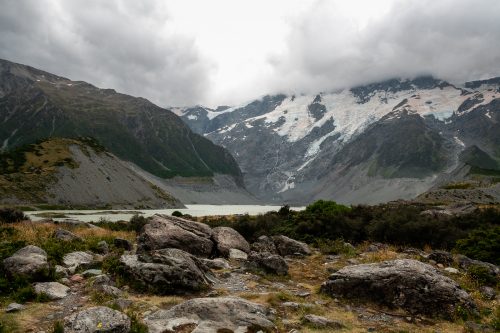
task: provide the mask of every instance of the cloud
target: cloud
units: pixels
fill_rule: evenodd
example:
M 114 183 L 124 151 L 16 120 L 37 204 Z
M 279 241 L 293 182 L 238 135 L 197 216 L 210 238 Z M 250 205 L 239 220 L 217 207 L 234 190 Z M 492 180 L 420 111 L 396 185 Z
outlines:
M 84 80 L 101 87 L 147 98 L 161 106 L 207 104 L 213 106 L 224 104 L 239 104 L 263 95 L 281 92 L 306 93 L 334 90 L 395 77 L 411 77 L 428 74 L 456 83 L 500 75 L 500 2 L 496 0 L 327 0 L 242 0 L 237 3 L 233 0 L 160 0 L 138 1 L 116 0 L 0 0 L 0 58 L 27 64 L 76 80 Z
M 288 49 L 284 57 L 270 59 L 276 72 L 274 81 L 269 85 L 271 90 L 302 92 L 313 92 L 338 89 L 395 77 L 411 78 L 419 75 L 428 74 L 457 83 L 500 75 L 500 2 L 493 0 L 468 1 L 464 0 L 408 0 L 393 2 L 384 14 L 360 26 L 360 22 L 354 21 L 339 8 L 339 2 L 325 1 L 318 1 L 292 23 L 292 28 L 288 38 Z
M 97 0 L 59 1 L 40 0 L 34 1 L 17 0 L 15 1 L 2 1 L 2 9 L 0 15 L 0 57 L 34 66 L 59 75 L 68 76 L 74 80 L 83 80 L 107 88 L 113 88 L 118 91 L 148 98 L 162 105 L 186 105 L 205 98 L 209 84 L 210 63 L 200 57 L 192 37 L 171 33 L 167 8 L 158 1 L 145 2 L 120 0 L 102 1 Z

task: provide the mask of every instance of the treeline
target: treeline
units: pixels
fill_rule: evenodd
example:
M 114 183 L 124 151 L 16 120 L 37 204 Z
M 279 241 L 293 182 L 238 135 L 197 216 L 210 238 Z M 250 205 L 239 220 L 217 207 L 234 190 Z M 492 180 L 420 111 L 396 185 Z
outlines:
M 395 245 L 419 247 L 430 246 L 436 249 L 454 250 L 476 259 L 500 264 L 500 211 L 495 209 L 478 209 L 473 212 L 458 216 L 447 216 L 443 214 L 428 214 L 423 212 L 430 207 L 418 204 L 398 203 L 383 204 L 374 206 L 358 205 L 349 207 L 330 201 L 320 200 L 308 206 L 304 211 L 296 212 L 284 205 L 279 211 L 256 216 L 243 215 L 231 218 L 206 219 L 202 221 L 212 226 L 232 226 L 251 242 L 262 235 L 283 234 L 309 243 L 316 244 L 331 240 L 341 239 L 355 244 L 365 241 L 381 242 Z

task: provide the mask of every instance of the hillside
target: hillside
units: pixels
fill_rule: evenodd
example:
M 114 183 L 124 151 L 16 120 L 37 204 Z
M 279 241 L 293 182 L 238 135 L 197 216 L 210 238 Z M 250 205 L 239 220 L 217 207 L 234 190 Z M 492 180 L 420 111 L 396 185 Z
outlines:
M 344 90 L 307 95 L 283 95 L 267 96 L 246 105 L 213 109 L 201 107 L 173 109 L 192 129 L 228 149 L 236 159 L 244 175 L 246 187 L 261 199 L 279 202 L 305 203 L 324 198 L 346 203 L 376 203 L 399 199 L 410 199 L 435 187 L 468 176 L 459 172 L 465 166 L 471 166 L 469 174 L 487 174 L 500 169 L 500 87 L 498 79 L 471 82 L 458 86 L 430 77 L 422 77 L 411 80 L 395 79 Z
M 100 89 L 83 81 L 73 81 L 27 66 L 0 59 L 0 148 L 5 151 L 49 137 L 93 137 L 109 151 L 121 159 L 132 162 L 151 173 L 163 178 L 178 176 L 191 177 L 212 176 L 216 173 L 230 175 L 241 183 L 240 169 L 229 152 L 201 136 L 194 133 L 173 113 L 157 106 L 143 98 L 138 98 L 118 93 L 111 89 Z
M 79 208 L 165 208 L 182 207 L 182 202 L 131 170 L 125 163 L 90 139 L 68 139 L 54 138 L 18 148 L 10 152 L 1 154 L 0 171 L 0 204 L 8 204 L 45 207 L 55 206 Z

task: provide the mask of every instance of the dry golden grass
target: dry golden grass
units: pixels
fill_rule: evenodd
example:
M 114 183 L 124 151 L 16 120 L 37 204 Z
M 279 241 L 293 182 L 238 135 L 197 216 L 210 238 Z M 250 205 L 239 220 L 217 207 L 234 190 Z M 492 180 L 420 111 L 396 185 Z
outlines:
M 379 251 L 366 253 L 365 254 L 360 260 L 361 263 L 372 263 L 381 262 L 389 260 L 393 260 L 398 258 L 398 253 L 388 248 L 389 249 L 383 249 Z

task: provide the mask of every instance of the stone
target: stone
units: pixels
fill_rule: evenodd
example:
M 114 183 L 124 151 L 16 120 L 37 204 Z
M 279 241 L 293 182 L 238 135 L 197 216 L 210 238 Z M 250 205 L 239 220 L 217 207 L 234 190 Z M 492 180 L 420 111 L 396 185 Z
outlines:
M 197 298 L 186 301 L 167 310 L 159 310 L 145 317 L 144 321 L 149 329 L 149 333 L 177 332 L 189 327 L 187 332 L 196 333 L 242 332 L 270 332 L 276 329 L 274 323 L 272 322 L 273 318 L 270 311 L 263 306 L 237 297 L 218 297 L 214 298 Z
M 496 292 L 494 288 L 487 286 L 481 286 L 479 290 L 481 294 L 482 297 L 487 300 L 491 300 L 495 299 L 496 295 Z
M 209 269 L 196 258 L 188 253 L 178 249 L 161 249 L 163 250 L 152 251 L 152 255 L 145 256 L 131 255 L 123 255 L 120 260 L 124 267 L 129 279 L 133 280 L 133 285 L 139 286 L 142 289 L 146 289 L 157 294 L 180 294 L 207 289 L 211 284 L 212 277 Z
M 69 276 L 69 272 L 67 268 L 60 265 L 56 265 L 55 268 L 55 272 L 57 276 L 62 277 L 67 277 Z
M 117 305 L 121 310 L 124 310 L 130 307 L 133 303 L 133 301 L 125 298 L 119 298 L 112 301 L 112 303 Z
M 109 276 L 106 274 L 102 274 L 91 278 L 90 283 L 94 286 L 107 284 L 111 284 L 111 280 Z
M 176 248 L 200 257 L 209 257 L 213 253 L 214 247 L 214 243 L 212 240 L 212 230 L 206 225 L 202 223 L 187 220 L 171 216 L 158 214 L 153 216 L 147 224 L 143 228 L 138 238 L 138 252 L 144 252 L 167 248 Z
M 228 269 L 231 267 L 229 263 L 225 259 L 221 258 L 217 258 L 213 259 L 201 259 L 202 262 L 208 267 L 212 269 L 219 270 L 224 269 Z
M 302 322 L 307 325 L 311 326 L 315 328 L 320 328 L 324 329 L 328 328 L 330 329 L 339 330 L 345 327 L 341 322 L 334 320 L 329 319 L 324 317 L 310 314 L 303 316 Z
M 229 259 L 235 260 L 246 261 L 248 258 L 248 254 L 240 250 L 236 249 L 230 249 L 229 252 Z
M 474 260 L 463 255 L 458 255 L 457 258 L 458 263 L 461 269 L 468 270 L 470 269 L 474 266 L 481 267 L 488 272 L 488 273 L 491 278 L 492 279 L 496 279 L 500 274 L 500 268 L 497 266 L 493 264 L 477 260 Z
M 432 252 L 428 255 L 428 259 L 430 260 L 434 260 L 437 264 L 442 264 L 447 266 L 451 265 L 454 261 L 453 256 L 451 253 L 444 251 L 437 250 Z
M 131 251 L 133 248 L 133 244 L 129 241 L 125 239 L 121 238 L 115 238 L 113 241 L 114 246 L 117 248 L 119 248 L 123 249 L 127 251 Z
M 245 268 L 251 270 L 257 270 L 262 271 L 266 273 L 284 276 L 288 274 L 288 265 L 282 256 L 264 252 L 260 253 L 255 252 L 251 252 L 245 265 Z
M 63 264 L 69 269 L 70 273 L 74 273 L 77 269 L 84 269 L 88 268 L 94 264 L 93 255 L 89 253 L 81 251 L 72 252 L 64 255 L 63 260 Z
M 23 310 L 25 308 L 22 304 L 14 303 L 10 303 L 5 310 L 6 314 L 7 313 L 17 312 Z
M 109 253 L 109 246 L 107 242 L 103 240 L 103 241 L 98 242 L 97 247 L 97 252 L 101 254 L 105 254 Z
M 278 236 L 273 236 L 272 238 L 274 242 L 278 252 L 281 256 L 292 255 L 310 255 L 311 252 L 307 244 L 297 241 L 285 236 L 282 235 Z
M 476 306 L 469 294 L 462 290 L 456 282 L 443 275 L 435 268 L 419 261 L 408 259 L 399 259 L 378 263 L 349 266 L 345 267 L 331 275 L 328 281 L 322 284 L 321 291 L 335 297 L 341 296 L 346 298 L 373 301 L 391 307 L 402 308 L 412 314 L 419 314 L 444 317 L 451 320 L 458 306 L 467 311 L 476 312 Z
M 252 244 L 251 247 L 251 251 L 256 252 L 265 252 L 275 254 L 279 254 L 275 244 L 272 238 L 267 236 L 260 236 L 257 241 Z
M 56 282 L 40 282 L 34 284 L 34 290 L 37 295 L 45 295 L 51 300 L 56 300 L 61 299 L 67 296 L 70 290 L 70 288 L 60 283 Z
M 129 333 L 131 326 L 131 321 L 128 316 L 120 312 L 104 306 L 96 306 L 98 307 L 93 307 L 74 313 L 64 319 L 64 333 L 70 333 Z
M 90 269 L 81 273 L 81 275 L 88 278 L 89 277 L 102 275 L 102 270 L 98 269 Z
M 69 241 L 82 241 L 82 238 L 67 230 L 58 228 L 53 234 L 52 237 L 57 239 L 59 240 L 71 242 Z
M 229 257 L 229 249 L 237 249 L 242 251 L 246 253 L 250 252 L 250 246 L 249 244 L 242 235 L 232 228 L 228 227 L 217 227 L 212 230 L 213 234 L 213 238 L 216 244 L 216 247 L 219 254 L 224 257 Z
M 388 249 L 388 247 L 386 244 L 380 243 L 372 243 L 366 248 L 365 252 L 377 252 Z
M 119 288 L 105 284 L 100 284 L 102 285 L 96 285 L 95 290 L 106 295 L 110 296 L 114 298 L 118 298 L 123 296 L 125 294 Z
M 445 271 L 451 274 L 458 274 L 461 272 L 457 269 L 452 267 L 447 267 L 443 269 L 445 270 L 443 271 Z
M 12 276 L 19 276 L 31 280 L 35 280 L 38 276 L 47 274 L 49 267 L 47 259 L 47 253 L 40 248 L 32 245 L 28 245 L 14 253 L 11 257 L 4 259 L 3 264 L 5 271 Z

